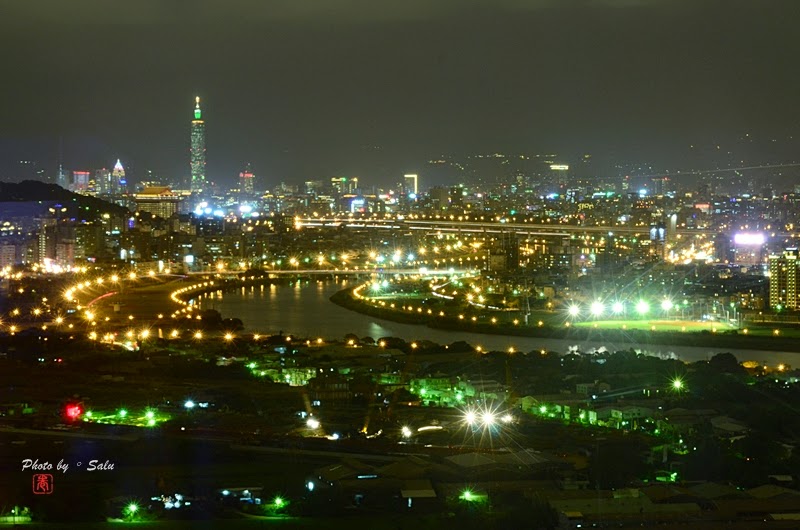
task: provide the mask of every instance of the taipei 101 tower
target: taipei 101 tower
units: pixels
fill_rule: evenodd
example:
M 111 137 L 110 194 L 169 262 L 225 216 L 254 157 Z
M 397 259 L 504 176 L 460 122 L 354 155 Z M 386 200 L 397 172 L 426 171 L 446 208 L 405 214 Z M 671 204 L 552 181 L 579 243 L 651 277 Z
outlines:
M 196 98 L 196 105 L 194 111 L 193 119 L 191 123 L 191 140 L 190 157 L 191 175 L 190 188 L 192 192 L 200 192 L 206 188 L 206 157 L 205 134 L 205 123 L 202 117 L 202 112 L 200 106 L 200 99 L 198 95 Z

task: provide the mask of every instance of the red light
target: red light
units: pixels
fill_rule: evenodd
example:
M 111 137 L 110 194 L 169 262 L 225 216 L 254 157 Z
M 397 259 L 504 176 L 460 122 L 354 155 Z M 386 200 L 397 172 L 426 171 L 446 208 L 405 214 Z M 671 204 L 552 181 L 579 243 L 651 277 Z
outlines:
M 78 418 L 82 414 L 82 410 L 80 405 L 71 404 L 66 407 L 65 411 L 68 418 L 74 420 Z

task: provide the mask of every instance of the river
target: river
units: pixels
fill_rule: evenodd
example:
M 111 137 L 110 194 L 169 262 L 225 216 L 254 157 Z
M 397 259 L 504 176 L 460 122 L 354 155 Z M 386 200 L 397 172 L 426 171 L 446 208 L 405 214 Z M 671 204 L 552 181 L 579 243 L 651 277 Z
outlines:
M 462 341 L 491 350 L 505 350 L 527 351 L 545 349 L 565 354 L 574 345 L 584 352 L 603 347 L 611 351 L 634 349 L 641 350 L 643 345 L 633 343 L 584 341 L 572 339 L 547 339 L 483 334 L 432 329 L 424 326 L 391 322 L 345 309 L 330 302 L 329 297 L 339 290 L 356 284 L 345 281 L 315 281 L 284 285 L 268 285 L 244 288 L 232 292 L 210 294 L 200 301 L 202 309 L 216 309 L 225 317 L 236 317 L 242 320 L 247 330 L 254 333 L 271 334 L 280 332 L 312 338 L 342 339 L 345 334 L 352 333 L 360 337 L 370 336 L 374 339 L 390 336 L 402 338 L 407 341 L 428 340 L 442 344 Z M 800 366 L 800 353 L 751 350 L 716 349 L 712 347 L 645 345 L 647 354 L 676 357 L 689 362 L 705 360 L 722 351 L 731 352 L 739 361 L 752 360 L 773 366 L 779 363 Z

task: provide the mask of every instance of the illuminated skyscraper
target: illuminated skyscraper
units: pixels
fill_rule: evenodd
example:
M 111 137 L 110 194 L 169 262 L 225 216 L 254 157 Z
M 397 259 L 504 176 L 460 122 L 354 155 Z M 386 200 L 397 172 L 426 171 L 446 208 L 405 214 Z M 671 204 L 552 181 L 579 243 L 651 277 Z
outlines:
M 240 193 L 248 195 L 254 195 L 254 174 L 250 165 L 248 164 L 244 171 L 240 172 L 239 176 L 240 182 Z
M 112 193 L 112 173 L 106 167 L 95 171 L 94 183 L 95 191 L 98 195 L 108 195 Z
M 196 105 L 194 111 L 194 118 L 191 123 L 191 141 L 190 158 L 191 174 L 190 189 L 194 192 L 202 191 L 206 186 L 206 157 L 205 134 L 205 126 L 199 102 L 200 102 L 199 95 L 196 99 Z
M 405 174 L 404 177 L 405 194 L 407 198 L 411 194 L 418 195 L 418 174 Z
M 59 164 L 59 167 L 57 177 L 57 184 L 64 189 L 68 189 L 70 185 L 71 180 L 69 171 L 65 169 Z
M 358 187 L 358 178 L 354 177 L 349 179 L 346 177 L 331 177 L 331 187 L 337 195 L 350 194 L 354 193 Z
M 112 171 L 112 177 L 111 194 L 121 194 L 126 192 L 127 188 L 127 184 L 126 180 L 124 167 L 122 165 L 120 160 L 118 159 Z
M 78 193 L 86 193 L 89 189 L 89 184 L 91 172 L 87 171 L 73 171 L 73 176 L 72 183 L 69 190 Z
M 798 249 L 794 248 L 788 248 L 780 255 L 773 255 L 769 257 L 769 303 L 771 308 L 779 310 L 783 309 L 796 310 L 798 307 L 800 299 L 798 291 Z

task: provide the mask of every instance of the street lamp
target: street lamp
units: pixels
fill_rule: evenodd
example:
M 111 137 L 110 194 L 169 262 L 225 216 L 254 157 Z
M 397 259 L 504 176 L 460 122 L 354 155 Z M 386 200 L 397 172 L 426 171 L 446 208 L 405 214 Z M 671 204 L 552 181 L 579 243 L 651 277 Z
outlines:
M 473 425 L 476 421 L 477 417 L 475 412 L 471 410 L 470 410 L 466 412 L 464 417 L 465 421 L 468 425 Z

